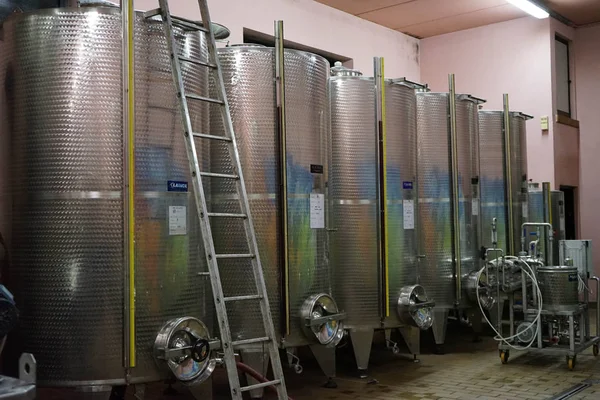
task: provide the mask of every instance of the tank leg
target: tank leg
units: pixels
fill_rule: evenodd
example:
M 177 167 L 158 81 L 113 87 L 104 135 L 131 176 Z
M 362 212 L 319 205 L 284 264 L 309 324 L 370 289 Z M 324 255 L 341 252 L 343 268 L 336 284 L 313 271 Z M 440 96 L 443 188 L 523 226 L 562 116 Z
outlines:
M 88 386 L 78 387 L 77 389 L 81 394 L 80 398 L 87 400 L 109 400 L 114 389 L 110 386 L 102 385 L 103 386 L 97 385 L 99 386 Z
M 415 362 L 419 362 L 418 357 L 420 354 L 420 329 L 416 327 L 410 326 L 401 326 L 399 330 L 406 343 L 411 354 L 413 354 Z
M 190 386 L 189 390 L 193 397 L 197 400 L 204 400 L 213 398 L 212 381 L 212 377 L 211 377 L 201 384 Z
M 135 398 L 137 400 L 144 400 L 145 396 L 146 385 L 144 384 L 137 384 L 134 386 Z
M 127 389 L 127 386 L 116 386 L 112 388 L 112 389 L 110 397 L 110 400 L 125 400 L 126 393 Z
M 472 326 L 474 335 L 473 336 L 473 342 L 478 343 L 476 342 L 481 342 L 481 335 L 483 331 L 483 326 L 482 322 L 483 316 L 480 309 L 478 308 L 470 308 L 468 312 L 468 316 Z
M 435 350 L 436 354 L 444 354 L 443 346 L 445 339 L 447 327 L 447 323 L 449 311 L 448 309 L 433 309 L 433 321 L 432 328 L 436 345 L 436 349 Z
M 269 364 L 269 358 L 267 353 L 261 350 L 257 350 L 249 349 L 250 350 L 242 351 L 241 354 L 242 362 L 258 372 L 262 375 L 266 376 L 268 370 Z M 250 395 L 252 399 L 261 399 L 264 394 L 264 390 L 263 388 L 250 391 Z M 250 376 L 246 375 L 249 386 L 260 383 Z
M 350 330 L 350 336 L 355 355 L 359 376 L 361 378 L 368 378 L 368 367 L 374 332 L 373 328 L 364 330 Z
M 323 387 L 330 388 L 336 388 L 337 384 L 335 383 L 334 379 L 336 375 L 335 354 L 335 347 L 331 348 L 318 344 L 311 344 L 310 348 L 324 374 L 327 376 L 328 380 Z

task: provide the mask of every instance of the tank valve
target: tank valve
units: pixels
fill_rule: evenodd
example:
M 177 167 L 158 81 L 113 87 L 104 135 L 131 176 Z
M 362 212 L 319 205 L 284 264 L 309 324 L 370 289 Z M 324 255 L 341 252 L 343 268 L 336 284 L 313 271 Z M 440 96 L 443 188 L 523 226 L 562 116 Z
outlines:
M 386 345 L 388 349 L 392 351 L 392 353 L 396 355 L 400 353 L 400 350 L 397 343 L 392 341 L 388 339 L 387 341 L 386 339 Z
M 293 369 L 296 374 L 302 374 L 303 370 L 303 368 L 301 364 L 300 363 L 300 359 L 295 354 L 288 352 L 289 365 Z

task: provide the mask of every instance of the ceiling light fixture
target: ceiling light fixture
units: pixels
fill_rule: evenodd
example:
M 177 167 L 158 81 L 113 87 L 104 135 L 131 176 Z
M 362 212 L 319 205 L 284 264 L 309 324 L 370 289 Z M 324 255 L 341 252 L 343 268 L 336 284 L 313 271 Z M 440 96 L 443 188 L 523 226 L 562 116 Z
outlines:
M 539 19 L 549 18 L 549 13 L 537 5 L 528 0 L 507 0 L 507 1 L 520 9 Z

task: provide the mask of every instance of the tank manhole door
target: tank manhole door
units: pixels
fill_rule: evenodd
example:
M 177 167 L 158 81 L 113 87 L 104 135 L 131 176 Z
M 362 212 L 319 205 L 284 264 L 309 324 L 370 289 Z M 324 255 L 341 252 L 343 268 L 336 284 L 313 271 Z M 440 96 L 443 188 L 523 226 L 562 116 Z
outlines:
M 159 367 L 168 368 L 178 380 L 188 385 L 195 385 L 203 382 L 213 373 L 217 361 L 212 355 L 212 350 L 219 346 L 218 341 L 211 341 L 206 325 L 196 318 L 190 317 L 183 317 L 171 320 L 165 324 L 157 335 L 154 346 L 154 355 Z

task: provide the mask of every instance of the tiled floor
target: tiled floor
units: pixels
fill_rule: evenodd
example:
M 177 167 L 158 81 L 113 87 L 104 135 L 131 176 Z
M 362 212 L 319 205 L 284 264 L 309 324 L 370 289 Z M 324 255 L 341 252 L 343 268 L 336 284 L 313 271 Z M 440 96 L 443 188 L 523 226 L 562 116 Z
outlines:
M 328 389 L 321 387 L 325 380 L 308 354 L 301 355 L 306 371 L 300 376 L 286 368 L 286 379 L 289 395 L 296 400 L 313 400 L 318 399 L 333 400 L 368 399 L 388 400 L 403 399 L 410 400 L 481 399 L 504 400 L 547 399 L 587 379 L 598 379 L 598 382 L 570 399 L 600 399 L 600 360 L 593 357 L 591 349 L 578 356 L 575 371 L 569 371 L 566 366 L 565 358 L 542 356 L 524 352 L 512 352 L 508 365 L 501 365 L 496 344 L 490 336 L 486 336 L 480 343 L 472 343 L 470 331 L 458 326 L 449 326 L 450 332 L 446 342 L 446 355 L 432 355 L 432 340 L 428 335 L 422 338 L 423 354 L 420 358 L 420 363 L 414 363 L 410 357 L 393 355 L 381 344 L 375 344 L 372 352 L 370 378 L 363 380 L 354 377 L 354 363 L 352 353 L 342 348 L 338 355 L 338 389 Z M 226 381 L 223 371 L 216 371 L 213 382 L 213 399 L 229 399 Z M 163 395 L 164 386 L 152 386 L 147 389 L 147 399 L 170 399 L 175 400 L 192 399 L 183 389 L 179 387 L 180 395 L 168 396 Z M 41 399 L 67 399 L 66 395 L 52 396 L 42 393 Z

